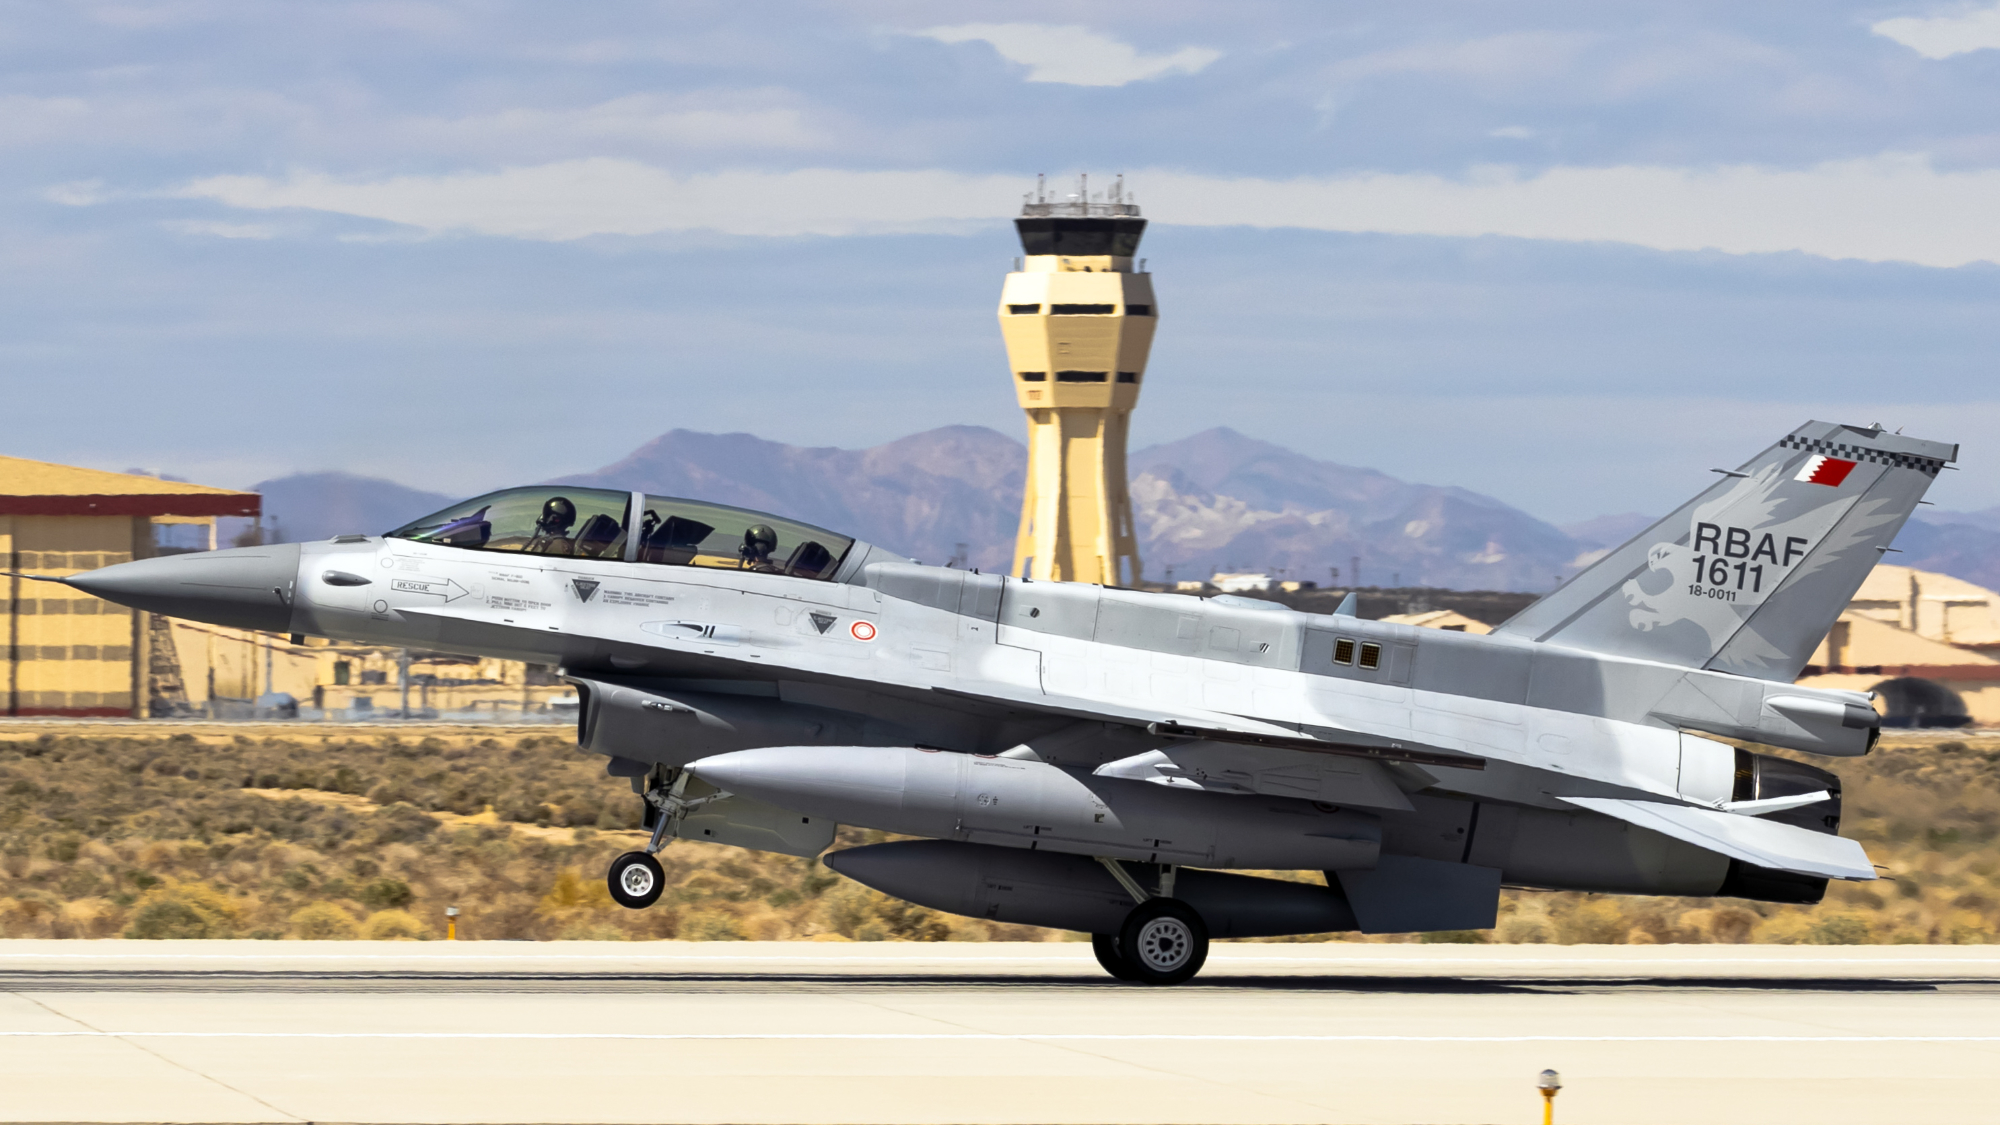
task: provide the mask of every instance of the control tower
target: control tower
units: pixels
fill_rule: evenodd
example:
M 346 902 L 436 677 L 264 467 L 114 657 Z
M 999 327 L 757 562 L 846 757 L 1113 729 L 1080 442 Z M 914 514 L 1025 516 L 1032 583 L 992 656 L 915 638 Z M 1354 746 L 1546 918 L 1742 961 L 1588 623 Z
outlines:
M 1005 281 L 998 313 L 1019 403 L 1026 413 L 1028 428 L 1027 482 L 1012 574 L 1033 579 L 1123 585 L 1137 584 L 1141 574 L 1126 476 L 1128 418 L 1138 399 L 1157 319 L 1150 275 L 1135 269 L 1134 259 L 1146 222 L 1125 195 L 1121 179 L 1093 200 L 1085 176 L 1072 196 L 1051 198 L 1041 181 L 1015 221 L 1025 254 Z

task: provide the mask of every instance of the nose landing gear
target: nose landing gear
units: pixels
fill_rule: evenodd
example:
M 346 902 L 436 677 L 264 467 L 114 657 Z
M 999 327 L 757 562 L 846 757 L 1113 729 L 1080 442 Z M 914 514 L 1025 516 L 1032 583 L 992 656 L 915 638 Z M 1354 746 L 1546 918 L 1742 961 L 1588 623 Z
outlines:
M 653 855 L 674 838 L 677 826 L 690 810 L 715 798 L 684 799 L 682 795 L 688 776 L 684 771 L 656 770 L 646 776 L 643 795 L 652 835 L 645 850 L 621 854 L 613 861 L 607 874 L 607 887 L 614 902 L 629 909 L 643 909 L 656 903 L 664 889 L 664 871 Z
M 648 852 L 627 852 L 614 859 L 607 877 L 609 893 L 615 902 L 630 909 L 642 909 L 653 905 L 660 897 L 664 889 L 664 874 L 660 864 Z

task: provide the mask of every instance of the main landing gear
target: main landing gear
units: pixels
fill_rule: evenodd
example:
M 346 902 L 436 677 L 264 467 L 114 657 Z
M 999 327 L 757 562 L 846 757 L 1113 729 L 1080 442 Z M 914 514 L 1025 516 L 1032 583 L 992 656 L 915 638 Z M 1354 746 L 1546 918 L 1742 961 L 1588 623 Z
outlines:
M 1097 934 L 1092 937 L 1093 951 L 1102 967 L 1116 979 L 1156 985 L 1180 984 L 1194 977 L 1205 963 L 1210 939 L 1199 913 L 1186 903 L 1172 897 L 1175 867 L 1162 866 L 1158 895 L 1147 893 L 1117 860 L 1098 860 L 1138 903 L 1126 917 L 1117 935 Z

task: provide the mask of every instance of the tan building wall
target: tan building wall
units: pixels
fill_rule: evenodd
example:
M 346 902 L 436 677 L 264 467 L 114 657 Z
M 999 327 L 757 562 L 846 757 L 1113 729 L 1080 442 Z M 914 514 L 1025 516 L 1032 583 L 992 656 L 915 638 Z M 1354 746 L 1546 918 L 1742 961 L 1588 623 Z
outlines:
M 134 474 L 123 474 L 0 456 L 0 570 L 60 577 L 153 555 L 156 523 L 206 523 L 212 529 L 215 516 L 257 516 L 261 509 L 258 495 Z M 127 716 L 145 714 L 150 693 L 150 617 L 54 583 L 9 576 L 5 581 L 4 682 L 0 682 L 0 713 L 16 715 Z
M 1875 568 L 1814 654 L 1799 683 L 1804 685 L 1867 692 L 1895 679 L 1927 680 L 1957 694 L 1973 724 L 2000 726 L 2000 595 L 1954 577 L 1901 566 L 1881 565 Z
M 173 620 L 170 624 L 174 652 L 184 689 L 181 714 L 233 718 L 254 710 L 258 698 L 274 693 L 289 695 L 308 719 L 318 713 L 347 718 L 390 717 L 404 706 L 402 649 L 308 638 L 296 645 L 286 636 Z M 408 706 L 413 715 L 447 713 L 520 717 L 550 716 L 562 711 L 551 703 L 576 695 L 549 670 L 537 670 L 521 662 L 417 651 L 410 653 Z
M 1955 577 L 1901 566 L 1877 565 L 1851 602 L 1848 613 L 1886 623 L 1926 638 L 1965 648 L 2000 648 L 2000 594 Z
M 1436 629 L 1486 635 L 1492 631 L 1491 626 L 1453 610 L 1435 610 L 1421 613 L 1393 615 L 1382 618 L 1383 621 Z
M 8 712 L 21 715 L 66 714 L 105 716 L 132 714 L 141 686 L 138 681 L 138 616 L 132 611 L 58 584 L 9 577 L 6 662 Z M 0 515 L 0 551 L 11 570 L 59 577 L 126 561 L 151 551 L 151 523 L 143 517 L 100 516 Z
M 1947 665 L 1968 664 L 1997 665 L 2000 661 L 1978 650 L 1956 646 L 1901 628 L 1890 622 L 1851 609 L 1841 615 L 1813 655 L 1809 666 L 1826 669 L 1900 665 Z

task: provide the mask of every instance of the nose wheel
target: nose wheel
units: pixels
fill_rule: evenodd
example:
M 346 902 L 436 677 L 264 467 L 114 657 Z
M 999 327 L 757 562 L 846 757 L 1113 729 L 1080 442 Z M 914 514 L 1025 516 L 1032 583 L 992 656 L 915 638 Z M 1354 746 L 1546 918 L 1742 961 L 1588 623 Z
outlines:
M 614 859 L 607 876 L 607 881 L 610 897 L 621 906 L 632 909 L 642 909 L 653 905 L 660 897 L 664 889 L 664 872 L 653 856 L 644 852 L 628 852 Z
M 1123 923 L 1113 951 L 1131 976 L 1123 976 L 1106 963 L 1106 967 L 1115 976 L 1152 985 L 1180 984 L 1194 977 L 1205 963 L 1209 942 L 1206 927 L 1197 911 L 1178 899 L 1152 898 L 1134 908 Z M 1092 942 L 1102 964 L 1106 958 L 1095 937 Z

